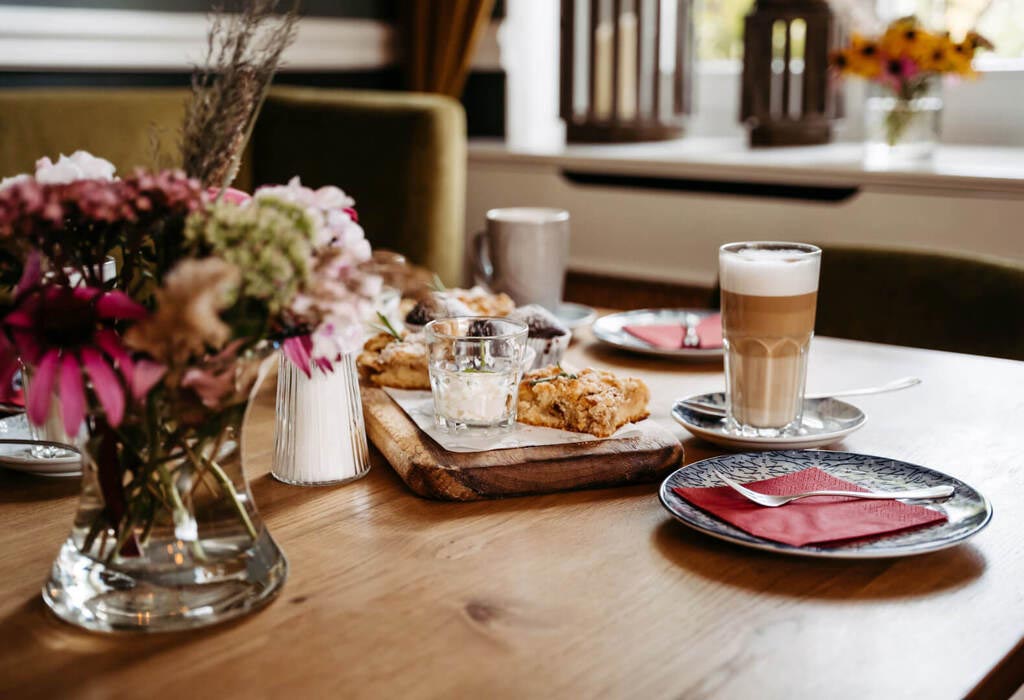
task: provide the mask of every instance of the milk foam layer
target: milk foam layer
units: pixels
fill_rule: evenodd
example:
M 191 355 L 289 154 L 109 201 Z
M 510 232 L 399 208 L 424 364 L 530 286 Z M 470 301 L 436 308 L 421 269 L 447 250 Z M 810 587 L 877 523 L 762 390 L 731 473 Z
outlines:
M 820 255 L 811 255 L 800 249 L 741 248 L 737 251 L 721 251 L 720 256 L 720 283 L 723 290 L 739 294 L 757 296 L 794 296 L 815 292 L 818 287 Z

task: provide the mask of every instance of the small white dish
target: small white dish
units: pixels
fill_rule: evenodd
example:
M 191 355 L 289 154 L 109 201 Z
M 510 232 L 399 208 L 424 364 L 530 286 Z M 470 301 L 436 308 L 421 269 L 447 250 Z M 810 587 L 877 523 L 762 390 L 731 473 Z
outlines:
M 65 454 L 54 457 L 41 457 L 34 454 L 31 444 L 33 441 L 25 413 L 0 419 L 0 439 L 20 441 L 15 443 L 0 443 L 0 466 L 25 473 L 51 477 L 76 477 L 81 475 L 80 455 L 71 449 L 65 450 Z
M 592 323 L 597 316 L 597 312 L 594 308 L 580 304 L 569 302 L 561 302 L 552 312 L 558 320 L 570 330 L 575 330 L 588 324 Z
M 623 350 L 646 355 L 675 358 L 688 361 L 718 361 L 723 355 L 723 348 L 661 348 L 650 344 L 634 336 L 625 330 L 625 326 L 638 326 L 662 324 L 674 324 L 685 325 L 688 318 L 695 317 L 699 320 L 719 312 L 706 309 L 642 309 L 607 315 L 597 320 L 593 326 L 593 333 L 598 340 Z
M 726 429 L 724 418 L 713 416 L 686 406 L 684 402 L 689 401 L 725 407 L 725 397 L 722 392 L 689 396 L 675 403 L 671 412 L 673 419 L 693 434 L 721 447 L 733 450 L 751 450 L 806 449 L 825 446 L 834 443 L 862 427 L 868 418 L 857 406 L 833 398 L 805 400 L 802 426 L 798 434 L 776 437 L 764 437 L 752 435 L 739 435 Z

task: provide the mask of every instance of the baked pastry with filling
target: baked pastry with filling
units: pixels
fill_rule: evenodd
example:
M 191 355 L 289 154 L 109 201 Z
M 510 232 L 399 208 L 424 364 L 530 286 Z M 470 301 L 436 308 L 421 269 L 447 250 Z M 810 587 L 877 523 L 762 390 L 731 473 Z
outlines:
M 405 324 L 412 326 L 424 326 L 432 320 L 447 318 L 465 317 L 476 315 L 467 305 L 454 298 L 443 294 L 433 293 L 420 300 L 405 316 Z
M 362 352 L 357 359 L 357 366 L 362 379 L 381 387 L 430 390 L 426 340 L 422 333 L 406 333 L 399 339 L 394 334 L 381 332 L 367 341 Z
M 502 292 L 498 293 L 491 293 L 479 285 L 469 289 L 451 289 L 441 293 L 455 299 L 469 308 L 473 315 L 483 316 L 502 317 L 506 316 L 516 308 L 515 303 L 510 296 Z
M 575 373 L 566 371 L 557 365 L 534 370 L 525 374 L 519 387 L 518 400 L 518 421 L 526 424 L 591 434 L 601 438 L 611 436 L 623 425 L 645 419 L 650 415 L 647 407 L 651 392 L 642 380 L 630 377 L 620 379 L 610 372 L 588 368 Z
M 510 313 L 507 318 L 524 322 L 528 327 L 527 346 L 533 348 L 536 353 L 536 358 L 529 369 L 541 368 L 560 363 L 571 340 L 571 332 L 556 316 L 540 305 L 532 304 L 516 308 Z

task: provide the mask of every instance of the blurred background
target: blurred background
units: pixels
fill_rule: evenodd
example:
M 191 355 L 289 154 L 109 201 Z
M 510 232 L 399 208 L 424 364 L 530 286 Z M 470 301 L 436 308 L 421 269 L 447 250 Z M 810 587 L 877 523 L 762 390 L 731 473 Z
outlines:
M 274 84 L 324 91 L 272 96 L 256 131 L 245 187 L 297 172 L 313 185 L 335 182 L 357 196 L 370 239 L 401 250 L 450 281 L 469 281 L 465 238 L 482 227 L 486 210 L 500 206 L 548 206 L 569 209 L 573 221 L 567 299 L 617 305 L 705 303 L 715 284 L 717 245 L 732 240 L 772 238 L 984 257 L 1021 264 L 1024 254 L 1014 223 L 1024 217 L 1024 0 L 760 0 L 389 0 L 304 0 L 299 33 Z M 154 121 L 173 124 L 148 97 L 132 103 L 132 90 L 186 87 L 192 64 L 202 60 L 210 3 L 203 0 L 0 0 L 0 167 L 5 175 L 26 170 L 36 157 L 90 144 L 124 168 L 145 161 L 147 127 Z M 874 91 L 863 80 L 841 80 L 827 66 L 827 53 L 844 45 L 853 33 L 878 34 L 890 20 L 910 14 L 958 39 L 975 28 L 996 46 L 975 58 L 976 79 L 953 76 L 936 82 L 940 104 L 933 152 L 921 160 L 873 162 L 865 158 L 866 116 Z M 769 51 L 760 67 L 744 41 L 762 41 Z M 760 99 L 772 108 L 761 115 L 751 111 Z

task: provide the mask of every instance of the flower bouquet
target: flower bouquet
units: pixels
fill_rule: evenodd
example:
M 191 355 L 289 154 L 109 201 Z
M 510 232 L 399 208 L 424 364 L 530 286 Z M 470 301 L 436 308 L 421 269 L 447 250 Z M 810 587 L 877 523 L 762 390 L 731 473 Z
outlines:
M 336 187 L 305 188 L 297 178 L 285 186 L 260 188 L 251 196 L 226 187 L 254 113 L 241 113 L 234 129 L 220 129 L 212 141 L 220 160 L 208 157 L 192 170 L 138 170 L 118 180 L 113 165 L 82 151 L 58 160 L 41 159 L 34 174 L 5 179 L 0 185 L 0 285 L 7 291 L 0 300 L 0 390 L 10 388 L 13 374 L 21 367 L 32 377 L 26 413 L 38 425 L 55 409 L 68 435 L 79 436 L 83 473 L 80 507 L 43 591 L 45 601 L 62 618 L 88 628 L 164 630 L 194 627 L 236 616 L 270 601 L 285 579 L 287 564 L 259 517 L 241 467 L 241 429 L 251 398 L 277 347 L 303 371 L 330 367 L 346 353 L 357 349 L 378 283 L 359 268 L 371 254 L 349 197 Z M 230 84 L 197 84 L 192 107 L 212 97 L 207 91 L 232 93 Z M 186 126 L 184 152 L 212 153 L 188 141 L 188 130 L 210 135 L 199 121 Z M 235 22 L 253 22 L 253 13 L 273 6 L 258 2 Z M 250 111 L 258 110 L 260 89 L 248 85 Z M 110 256 L 118 262 L 114 277 L 102 273 Z
M 906 155 L 911 158 L 930 157 L 937 140 L 942 101 L 933 94 L 935 86 L 942 75 L 976 76 L 972 64 L 975 53 L 980 49 L 992 49 L 992 44 L 978 33 L 971 31 L 960 41 L 955 41 L 946 33 L 933 33 L 923 28 L 915 16 L 894 20 L 881 36 L 870 38 L 854 33 L 848 46 L 832 53 L 830 59 L 831 65 L 840 75 L 853 75 L 866 79 L 879 86 L 888 96 L 869 99 L 866 117 L 868 146 L 873 142 L 885 149 L 894 149 L 901 145 L 907 146 Z

